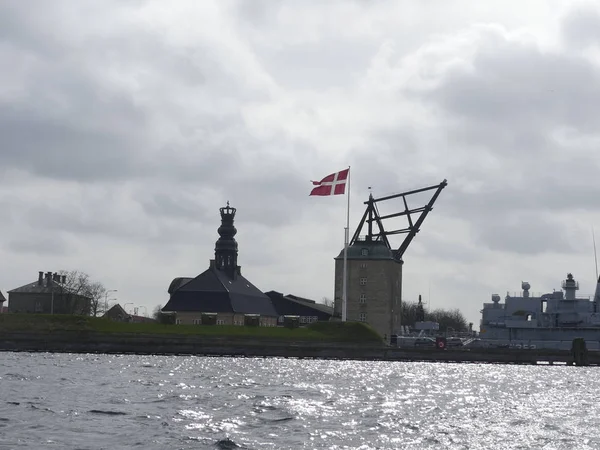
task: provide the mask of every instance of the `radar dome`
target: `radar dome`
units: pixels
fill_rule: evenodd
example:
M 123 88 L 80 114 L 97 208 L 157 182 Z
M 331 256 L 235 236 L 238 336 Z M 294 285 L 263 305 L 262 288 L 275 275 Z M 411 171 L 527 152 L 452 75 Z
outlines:
M 492 300 L 494 303 L 498 303 L 501 299 L 499 294 L 493 294 L 492 296 Z
M 529 282 L 522 282 L 522 289 L 525 290 L 529 290 L 531 286 L 530 286 Z

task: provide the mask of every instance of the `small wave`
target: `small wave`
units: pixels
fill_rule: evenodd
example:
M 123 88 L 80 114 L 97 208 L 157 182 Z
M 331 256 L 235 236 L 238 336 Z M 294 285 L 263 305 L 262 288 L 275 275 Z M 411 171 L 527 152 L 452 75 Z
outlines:
M 294 417 L 290 417 L 276 418 L 271 419 L 262 417 L 259 419 L 265 422 L 276 423 L 286 422 L 289 421 L 294 420 Z
M 267 411 L 273 411 L 278 409 L 277 407 L 270 405 L 255 405 L 254 407 L 254 411 L 260 413 Z
M 90 410 L 89 413 L 97 414 L 112 415 L 127 415 L 127 413 L 119 411 L 111 411 L 99 410 L 93 409 L 95 410 Z
M 5 403 L 12 405 L 16 405 L 16 406 L 20 405 L 20 402 L 17 402 L 9 401 Z
M 30 404 L 30 407 L 37 410 L 44 411 L 53 412 L 55 412 L 50 409 L 45 407 L 40 407 L 33 404 Z
M 16 380 L 21 381 L 27 381 L 31 380 L 31 378 L 25 375 L 17 373 L 8 373 L 4 376 L 8 379 Z
M 217 441 L 214 445 L 217 449 L 224 450 L 240 449 L 244 449 L 247 447 L 243 447 L 235 443 L 235 442 L 228 438 Z

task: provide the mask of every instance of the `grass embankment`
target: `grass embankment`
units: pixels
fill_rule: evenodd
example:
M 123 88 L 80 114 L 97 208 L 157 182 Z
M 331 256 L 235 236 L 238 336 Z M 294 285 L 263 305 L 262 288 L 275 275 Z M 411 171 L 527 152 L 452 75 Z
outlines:
M 110 333 L 116 333 L 190 335 L 217 337 L 248 338 L 270 338 L 278 340 L 300 340 L 341 342 L 380 343 L 382 338 L 370 327 L 366 324 L 354 322 L 318 322 L 305 327 L 293 329 L 278 327 L 259 327 L 216 325 L 209 326 L 189 325 L 167 325 L 156 323 L 126 323 L 91 317 L 67 315 L 7 314 L 1 314 L 0 319 L 0 332 L 14 332 L 47 333 L 63 331 L 72 331 Z

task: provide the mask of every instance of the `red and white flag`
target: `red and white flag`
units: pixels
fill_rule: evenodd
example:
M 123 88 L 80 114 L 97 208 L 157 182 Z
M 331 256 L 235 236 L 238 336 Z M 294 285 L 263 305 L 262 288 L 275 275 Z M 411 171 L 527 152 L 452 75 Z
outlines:
M 325 177 L 320 181 L 312 181 L 313 185 L 318 186 L 313 188 L 309 196 L 324 196 L 345 194 L 345 189 L 349 173 L 349 168 L 329 175 Z

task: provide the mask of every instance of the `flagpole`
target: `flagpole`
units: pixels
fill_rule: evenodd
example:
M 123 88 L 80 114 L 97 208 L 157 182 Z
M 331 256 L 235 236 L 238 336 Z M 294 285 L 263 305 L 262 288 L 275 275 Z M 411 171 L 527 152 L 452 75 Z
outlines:
M 342 293 L 342 320 L 343 322 L 347 321 L 347 254 L 349 242 L 349 219 L 350 197 L 350 166 L 348 166 L 347 189 L 347 207 L 346 222 L 346 226 L 344 230 L 344 247 L 343 270 Z

